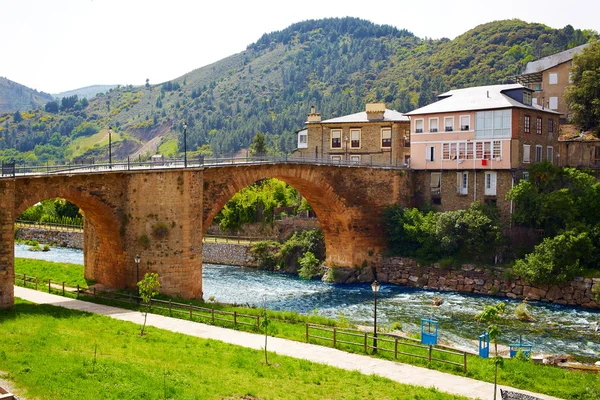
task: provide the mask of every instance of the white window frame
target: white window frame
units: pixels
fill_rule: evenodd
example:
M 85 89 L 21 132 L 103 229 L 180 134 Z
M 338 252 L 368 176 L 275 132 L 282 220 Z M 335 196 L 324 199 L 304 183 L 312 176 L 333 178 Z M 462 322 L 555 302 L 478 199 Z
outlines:
M 466 195 L 468 194 L 468 190 L 469 172 L 467 171 L 463 171 L 461 172 L 457 172 L 457 194 L 462 195 Z
M 415 119 L 414 132 L 416 134 L 423 133 L 424 131 L 424 119 L 422 118 L 418 118 L 420 119 Z M 421 127 L 421 128 L 418 128 L 417 126 L 420 121 Z M 420 129 L 420 133 L 418 130 Z
M 362 142 L 361 141 L 361 129 L 353 128 L 351 129 L 350 130 L 350 148 L 353 149 L 361 149 Z M 353 142 L 354 142 L 353 137 L 353 133 L 357 133 L 356 132 L 358 133 L 358 146 L 355 146 Z
M 340 163 L 342 160 L 342 156 L 340 155 L 330 155 L 330 160 L 334 163 Z
M 380 144 L 382 149 L 391 149 L 392 145 L 392 129 L 390 128 L 381 128 L 381 139 Z M 389 146 L 384 146 L 383 143 L 384 137 L 384 133 L 389 133 Z
M 556 96 L 552 96 L 550 97 L 549 98 L 549 104 L 548 108 L 551 110 L 557 110 L 558 108 L 558 97 Z
M 434 162 L 435 160 L 435 146 L 431 145 L 427 145 L 429 146 L 426 146 L 426 162 Z
M 306 130 L 303 130 L 298 133 L 298 137 L 297 148 L 308 148 L 308 130 L 304 129 Z M 305 138 L 304 139 L 304 140 L 301 139 Z
M 428 132 L 431 133 L 438 133 L 439 131 L 439 118 L 437 117 L 435 118 L 429 118 L 428 123 Z M 432 121 L 435 121 L 436 123 L 436 127 L 434 132 L 431 127 L 432 123 Z
M 431 193 L 437 195 L 441 195 L 441 191 L 442 181 L 441 183 L 442 178 L 442 174 L 439 172 L 432 172 L 430 176 L 430 187 Z M 434 178 L 438 181 L 438 185 L 437 186 L 433 186 Z
M 352 155 L 352 154 L 349 156 L 351 164 L 357 165 L 360 164 L 361 160 L 361 155 Z
M 540 145 L 536 145 L 535 149 L 536 151 L 535 158 L 535 162 L 539 162 L 543 161 L 543 147 Z
M 492 171 L 488 172 L 485 172 L 484 185 L 484 195 L 489 196 L 496 196 L 497 194 L 497 173 Z
M 555 73 L 549 73 L 548 77 L 549 85 L 557 85 L 558 83 L 558 74 L 557 72 Z
M 527 180 L 529 180 L 529 171 L 523 171 L 522 174 L 522 179 Z
M 552 164 L 554 163 L 554 159 L 553 146 L 547 146 L 547 161 L 551 163 Z
M 531 146 L 529 145 L 523 145 L 523 163 L 527 163 L 527 164 L 531 162 L 530 151 Z
M 471 127 L 470 119 L 470 115 L 462 115 L 459 117 L 460 123 L 460 130 L 463 131 L 468 131 L 472 130 Z M 467 118 L 467 124 L 463 124 L 463 118 Z M 467 129 L 463 129 L 466 125 Z
M 330 149 L 341 149 L 342 147 L 342 129 L 331 129 L 330 132 L 330 142 L 329 140 L 330 145 Z M 335 147 L 333 145 L 334 133 L 338 133 L 339 135 L 339 141 L 340 145 Z
M 450 116 L 452 117 L 444 117 L 444 132 L 453 132 L 454 130 L 454 116 Z M 451 120 L 451 130 L 447 130 L 447 128 L 449 125 L 447 123 L 448 120 Z

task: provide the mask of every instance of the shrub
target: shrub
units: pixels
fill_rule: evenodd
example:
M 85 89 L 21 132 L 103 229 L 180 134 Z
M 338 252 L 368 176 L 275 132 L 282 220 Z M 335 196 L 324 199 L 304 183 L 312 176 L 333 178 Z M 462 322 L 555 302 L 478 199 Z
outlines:
M 312 278 L 320 275 L 319 266 L 320 262 L 312 252 L 306 252 L 299 260 L 301 267 L 298 272 L 300 277 L 304 279 L 312 279 Z
M 167 225 L 161 222 L 162 223 L 157 223 L 153 225 L 152 229 L 152 233 L 153 237 L 159 240 L 163 239 L 167 237 L 169 233 L 169 229 Z
M 526 304 L 527 300 L 525 299 L 515 308 L 514 313 L 515 315 L 520 321 L 531 322 L 535 321 L 535 319 L 529 312 Z

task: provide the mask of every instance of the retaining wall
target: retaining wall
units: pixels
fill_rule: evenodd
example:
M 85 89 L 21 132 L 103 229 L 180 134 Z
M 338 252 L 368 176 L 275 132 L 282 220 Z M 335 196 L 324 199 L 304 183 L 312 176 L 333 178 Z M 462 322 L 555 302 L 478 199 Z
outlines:
M 79 249 L 83 249 L 83 232 L 61 231 L 45 230 L 33 228 L 19 227 L 15 235 L 15 238 L 25 240 L 35 240 L 42 244 L 48 244 L 55 243 L 59 246 Z
M 203 263 L 222 264 L 241 266 L 258 266 L 250 252 L 250 246 L 241 244 L 225 243 L 215 243 L 205 242 L 203 245 Z

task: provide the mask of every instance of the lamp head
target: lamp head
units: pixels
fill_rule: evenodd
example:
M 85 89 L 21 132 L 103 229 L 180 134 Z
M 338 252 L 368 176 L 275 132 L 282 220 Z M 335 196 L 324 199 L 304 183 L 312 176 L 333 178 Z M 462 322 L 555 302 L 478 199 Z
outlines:
M 139 264 L 141 260 L 141 259 L 140 255 L 136 255 L 134 259 L 137 265 L 138 264 Z
M 380 287 L 379 283 L 375 280 L 372 284 L 371 286 L 374 293 L 377 293 L 379 291 Z

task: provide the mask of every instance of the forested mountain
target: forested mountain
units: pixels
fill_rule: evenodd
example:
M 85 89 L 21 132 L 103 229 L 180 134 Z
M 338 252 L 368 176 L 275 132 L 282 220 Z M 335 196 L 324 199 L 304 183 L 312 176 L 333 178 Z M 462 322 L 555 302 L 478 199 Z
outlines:
M 37 91 L 3 77 L 0 77 L 0 114 L 11 112 L 34 109 L 42 106 L 47 102 L 53 99 L 51 95 L 46 93 Z
M 119 86 L 120 85 L 92 85 L 81 88 L 75 89 L 60 93 L 52 94 L 52 98 L 53 97 L 60 100 L 64 97 L 70 97 L 76 95 L 80 98 L 85 98 L 90 99 L 94 97 L 97 93 L 103 93 Z
M 421 39 L 407 31 L 354 18 L 336 18 L 301 22 L 281 31 L 266 34 L 244 51 L 165 83 L 140 87 L 119 87 L 93 99 L 86 104 L 77 98 L 68 98 L 66 104 L 53 103 L 44 110 L 18 115 L 0 115 L 0 156 L 43 160 L 49 158 L 106 157 L 107 128 L 113 125 L 113 157 L 159 152 L 170 155 L 182 148 L 183 121 L 187 122 L 188 150 L 217 155 L 229 154 L 248 147 L 257 132 L 265 133 L 270 146 L 277 151 L 292 151 L 295 147 L 295 131 L 302 128 L 311 104 L 326 118 L 362 111 L 366 102 L 383 101 L 389 108 L 404 112 L 433 101 L 437 93 L 453 88 L 508 82 L 527 62 L 595 39 L 597 32 L 576 30 L 570 26 L 560 29 L 514 20 L 497 21 L 479 26 L 454 39 Z

